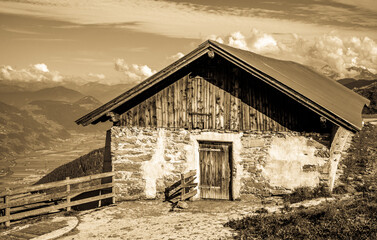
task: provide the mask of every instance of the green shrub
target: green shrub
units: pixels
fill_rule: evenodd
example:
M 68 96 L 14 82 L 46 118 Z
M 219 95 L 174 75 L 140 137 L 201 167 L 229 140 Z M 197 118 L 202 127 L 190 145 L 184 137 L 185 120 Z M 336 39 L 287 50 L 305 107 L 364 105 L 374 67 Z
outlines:
M 321 197 L 330 197 L 331 195 L 328 189 L 325 185 L 320 185 L 314 188 L 306 187 L 301 187 L 297 188 L 290 194 L 284 195 L 283 198 L 284 202 L 294 203 Z
M 292 212 L 281 214 L 261 214 L 254 216 L 247 217 L 237 220 L 232 220 L 224 225 L 232 228 L 238 232 L 234 239 L 377 239 L 377 197 L 376 193 L 367 193 L 352 199 L 346 200 L 335 203 L 326 203 L 314 208 L 304 209 L 298 209 Z

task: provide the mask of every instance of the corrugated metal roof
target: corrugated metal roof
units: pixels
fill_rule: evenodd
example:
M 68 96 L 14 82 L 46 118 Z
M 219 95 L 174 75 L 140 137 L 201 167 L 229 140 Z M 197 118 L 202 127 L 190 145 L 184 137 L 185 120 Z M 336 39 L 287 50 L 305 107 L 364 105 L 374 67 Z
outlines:
M 77 120 L 75 123 L 85 125 L 92 123 L 109 112 L 123 104 L 155 84 L 163 80 L 168 76 L 195 60 L 210 50 L 227 59 L 257 77 L 283 92 L 320 114 L 323 115 L 337 124 L 355 130 L 360 130 L 362 126 L 361 112 L 364 105 L 369 104 L 368 100 L 357 94 L 340 84 L 300 64 L 289 61 L 284 61 L 262 56 L 251 52 L 235 48 L 209 40 L 202 44 L 196 49 L 128 91 Z
M 249 51 L 239 49 L 215 42 L 210 42 L 214 45 L 224 50 L 253 68 L 267 75 L 272 78 L 318 105 L 334 114 L 338 117 L 348 122 L 358 129 L 361 129 L 362 125 L 361 111 L 365 104 L 369 104 L 369 100 L 350 90 L 339 83 L 320 74 L 303 65 L 290 61 L 284 61 L 262 56 Z

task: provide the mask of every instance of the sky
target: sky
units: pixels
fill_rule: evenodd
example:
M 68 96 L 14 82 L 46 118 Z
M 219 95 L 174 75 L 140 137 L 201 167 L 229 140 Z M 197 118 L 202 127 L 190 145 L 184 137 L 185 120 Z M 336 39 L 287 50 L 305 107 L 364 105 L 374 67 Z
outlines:
M 111 84 L 116 83 L 139 82 L 196 48 L 199 44 L 208 39 L 215 40 L 236 47 L 279 59 L 295 61 L 318 69 L 327 66 L 338 74 L 338 78 L 351 77 L 356 74 L 350 67 L 366 68 L 377 74 L 377 4 L 372 0 L 271 0 L 260 1 L 252 0 L 225 1 L 217 0 L 182 0 L 154 0 L 22 0 L 6 1 L 0 0 L 0 79 L 15 81 L 53 81 L 58 82 L 73 79 L 84 82 L 95 81 Z

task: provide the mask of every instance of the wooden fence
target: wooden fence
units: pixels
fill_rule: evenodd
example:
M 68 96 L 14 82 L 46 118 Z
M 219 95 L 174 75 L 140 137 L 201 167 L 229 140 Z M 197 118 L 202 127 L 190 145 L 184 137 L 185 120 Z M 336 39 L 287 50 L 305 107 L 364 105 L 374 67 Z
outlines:
M 5 223 L 5 226 L 10 226 L 10 221 L 22 219 L 26 217 L 38 215 L 62 209 L 70 211 L 72 206 L 76 206 L 92 202 L 98 201 L 98 205 L 101 206 L 104 199 L 110 199 L 111 203 L 114 203 L 114 199 L 113 182 L 114 172 L 107 172 L 99 174 L 76 178 L 71 179 L 67 176 L 66 180 L 31 186 L 0 192 L 0 215 L 0 223 Z M 93 192 L 94 191 L 98 191 L 97 196 L 85 196 L 85 193 Z
M 196 195 L 197 193 L 197 189 L 192 188 L 197 187 L 198 183 L 194 183 L 196 172 L 197 171 L 193 170 L 189 172 L 184 174 L 181 174 L 181 179 L 169 187 L 168 186 L 165 190 L 165 201 L 169 201 L 170 202 L 175 203 L 179 201 L 183 201 L 192 197 Z

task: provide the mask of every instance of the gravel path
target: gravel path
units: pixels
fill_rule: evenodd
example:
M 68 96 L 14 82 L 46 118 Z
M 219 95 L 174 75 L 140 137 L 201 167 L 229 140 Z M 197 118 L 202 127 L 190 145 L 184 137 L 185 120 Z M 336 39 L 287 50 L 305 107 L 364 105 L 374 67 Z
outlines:
M 75 231 L 58 239 L 64 240 L 81 239 L 230 239 L 235 234 L 232 230 L 223 226 L 230 219 L 238 218 L 254 212 L 256 208 L 262 206 L 251 202 L 207 201 L 188 202 L 189 208 L 184 210 L 170 211 L 171 207 L 170 203 L 165 203 L 157 201 L 140 201 L 136 202 L 123 202 L 112 206 L 99 209 L 82 212 L 78 214 L 80 222 Z

